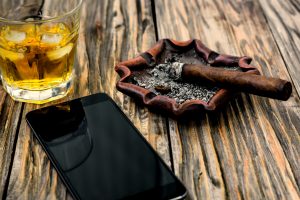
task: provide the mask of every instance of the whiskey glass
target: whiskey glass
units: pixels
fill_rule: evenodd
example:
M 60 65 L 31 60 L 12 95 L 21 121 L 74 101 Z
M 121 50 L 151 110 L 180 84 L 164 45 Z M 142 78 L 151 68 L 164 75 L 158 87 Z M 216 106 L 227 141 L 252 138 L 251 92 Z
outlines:
M 30 103 L 40 104 L 61 98 L 67 95 L 72 85 L 72 81 L 74 74 L 74 59 L 78 37 L 82 0 L 2 0 L 0 4 L 0 66 L 1 78 L 3 87 L 14 100 Z

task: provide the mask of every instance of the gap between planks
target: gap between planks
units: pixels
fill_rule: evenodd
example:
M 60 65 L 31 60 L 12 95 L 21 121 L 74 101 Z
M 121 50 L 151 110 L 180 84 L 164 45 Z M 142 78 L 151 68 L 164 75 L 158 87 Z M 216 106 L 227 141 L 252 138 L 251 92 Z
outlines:
M 11 155 L 11 159 L 10 162 L 7 176 L 7 180 L 5 182 L 2 197 L 3 200 L 6 199 L 7 194 L 8 190 L 10 177 L 13 164 L 14 160 L 15 153 L 18 139 L 20 126 L 21 124 L 24 108 L 25 103 L 22 103 L 19 116 L 18 117 L 18 122 L 16 130 L 15 139 L 14 137 L 13 147 Z
M 170 160 L 171 170 L 175 173 L 174 163 L 173 154 L 171 139 L 170 129 L 169 118 L 167 117 L 165 117 L 166 121 L 167 136 L 168 140 L 168 147 Z M 151 0 L 151 5 L 152 17 L 155 33 L 155 37 L 157 42 L 159 38 L 158 33 L 157 20 L 156 15 L 155 0 Z

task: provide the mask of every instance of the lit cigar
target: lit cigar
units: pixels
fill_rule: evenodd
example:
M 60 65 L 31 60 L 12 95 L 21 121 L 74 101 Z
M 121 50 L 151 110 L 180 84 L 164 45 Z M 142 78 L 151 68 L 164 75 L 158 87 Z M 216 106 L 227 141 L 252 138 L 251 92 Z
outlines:
M 198 82 L 202 84 L 207 84 L 214 85 L 220 88 L 223 88 L 240 92 L 243 92 L 252 94 L 271 98 L 281 100 L 286 100 L 290 97 L 292 90 L 292 86 L 289 81 L 276 78 L 267 77 L 238 71 L 230 70 L 214 67 L 208 67 L 203 65 L 195 64 L 187 64 L 175 62 L 170 65 L 169 71 L 170 77 L 176 80 L 190 81 L 194 82 Z

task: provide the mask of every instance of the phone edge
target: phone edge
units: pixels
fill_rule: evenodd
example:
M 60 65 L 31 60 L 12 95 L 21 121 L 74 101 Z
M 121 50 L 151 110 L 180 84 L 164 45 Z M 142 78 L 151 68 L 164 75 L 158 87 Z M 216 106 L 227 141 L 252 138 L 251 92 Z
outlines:
M 43 143 L 37 134 L 32 127 L 28 120 L 27 115 L 32 111 L 29 111 L 25 116 L 26 121 L 30 128 L 30 129 L 33 133 L 33 134 L 38 141 L 40 145 L 41 145 L 43 150 L 46 154 L 50 162 L 52 167 L 54 167 L 54 168 L 58 174 L 60 179 L 61 179 L 68 191 L 75 200 L 81 200 L 81 199 L 72 186 L 66 178 L 61 171 L 60 167 L 59 169 L 57 163 L 55 163 L 55 160 L 49 152 L 48 150 Z

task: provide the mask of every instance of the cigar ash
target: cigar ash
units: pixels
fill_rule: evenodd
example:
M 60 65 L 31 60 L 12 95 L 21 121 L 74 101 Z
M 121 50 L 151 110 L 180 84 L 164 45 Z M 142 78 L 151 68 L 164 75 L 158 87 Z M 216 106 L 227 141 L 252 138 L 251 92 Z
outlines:
M 219 92 L 219 88 L 212 85 L 204 85 L 197 83 L 188 82 L 184 82 L 177 77 L 174 77 L 174 73 L 172 73 L 174 63 L 197 64 L 201 63 L 209 66 L 202 58 L 197 55 L 195 51 L 186 52 L 189 54 L 189 58 L 187 61 L 185 55 L 175 54 L 166 56 L 162 63 L 156 65 L 152 68 L 145 68 L 144 70 L 136 71 L 132 74 L 131 83 L 132 83 L 149 90 L 157 95 L 164 95 L 169 97 L 173 99 L 180 104 L 188 100 L 193 100 L 197 99 L 208 103 L 218 90 Z M 222 67 L 231 70 L 237 70 L 240 68 L 237 66 L 230 67 L 228 66 L 224 66 Z

